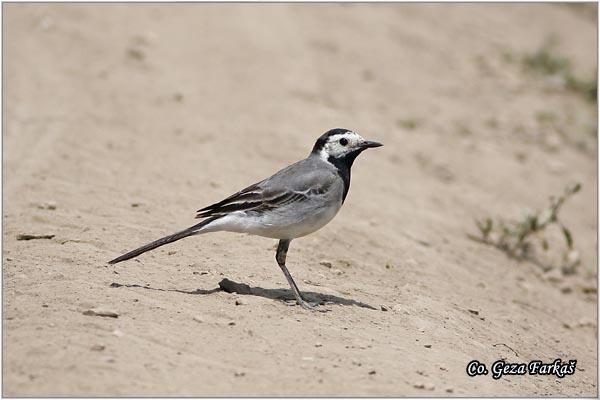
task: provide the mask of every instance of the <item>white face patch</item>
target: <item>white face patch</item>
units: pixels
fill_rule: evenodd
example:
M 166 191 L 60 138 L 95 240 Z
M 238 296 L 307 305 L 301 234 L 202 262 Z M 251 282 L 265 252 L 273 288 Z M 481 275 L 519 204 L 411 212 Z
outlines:
M 325 162 L 331 155 L 335 158 L 339 158 L 359 148 L 361 143 L 365 143 L 365 139 L 356 133 L 351 131 L 330 136 L 321 150 L 320 155 Z

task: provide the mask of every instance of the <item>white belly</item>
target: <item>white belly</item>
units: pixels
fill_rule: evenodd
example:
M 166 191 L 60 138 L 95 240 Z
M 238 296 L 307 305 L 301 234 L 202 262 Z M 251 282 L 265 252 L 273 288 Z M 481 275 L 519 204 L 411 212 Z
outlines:
M 330 206 L 316 209 L 306 210 L 295 208 L 284 208 L 266 212 L 262 214 L 242 211 L 235 212 L 216 220 L 199 231 L 199 233 L 222 231 L 245 233 L 277 239 L 291 239 L 305 236 L 318 230 L 330 222 L 337 213 L 341 207 L 341 202 L 335 203 Z

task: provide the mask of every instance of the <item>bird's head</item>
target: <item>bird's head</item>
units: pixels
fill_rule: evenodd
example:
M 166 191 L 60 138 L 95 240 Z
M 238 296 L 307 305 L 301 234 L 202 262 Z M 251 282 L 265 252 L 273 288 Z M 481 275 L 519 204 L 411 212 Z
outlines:
M 318 138 L 311 153 L 319 156 L 324 160 L 330 162 L 344 162 L 351 166 L 355 158 L 363 151 L 369 148 L 380 147 L 381 143 L 366 140 L 358 134 L 347 129 L 337 128 L 328 131 Z

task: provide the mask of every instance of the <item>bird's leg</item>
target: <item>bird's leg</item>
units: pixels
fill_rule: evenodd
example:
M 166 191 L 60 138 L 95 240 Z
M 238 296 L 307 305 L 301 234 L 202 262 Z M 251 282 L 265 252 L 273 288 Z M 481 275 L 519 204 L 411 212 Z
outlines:
M 290 286 L 298 304 L 307 309 L 312 309 L 315 307 L 303 299 L 299 290 L 287 268 L 285 264 L 287 253 L 291 240 L 283 239 L 280 240 L 277 248 L 276 257 L 277 262 L 286 278 Z

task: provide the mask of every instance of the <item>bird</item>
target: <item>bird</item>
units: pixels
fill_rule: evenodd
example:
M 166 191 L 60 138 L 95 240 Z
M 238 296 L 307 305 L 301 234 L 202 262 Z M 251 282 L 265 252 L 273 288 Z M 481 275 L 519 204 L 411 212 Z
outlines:
M 384 146 L 378 142 L 367 140 L 352 130 L 341 128 L 334 128 L 323 133 L 316 141 L 309 156 L 286 167 L 267 178 L 245 188 L 218 202 L 198 210 L 196 217 L 203 220 L 188 228 L 147 244 L 120 256 L 107 263 L 114 264 L 136 257 L 146 252 L 187 237 L 213 232 L 225 231 L 229 232 L 244 233 L 277 239 L 276 260 L 291 288 L 297 304 L 307 309 L 313 309 L 318 305 L 305 300 L 286 266 L 287 253 L 292 240 L 314 233 L 332 220 L 344 203 L 350 187 L 351 169 L 356 158 L 366 149 Z

